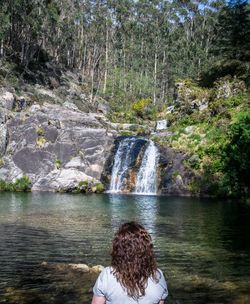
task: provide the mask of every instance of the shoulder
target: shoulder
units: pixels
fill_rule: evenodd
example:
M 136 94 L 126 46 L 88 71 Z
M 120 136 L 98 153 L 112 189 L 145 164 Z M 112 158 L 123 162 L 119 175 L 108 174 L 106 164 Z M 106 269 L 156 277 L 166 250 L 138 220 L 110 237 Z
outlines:
M 166 280 L 164 275 L 162 271 L 163 270 L 157 269 L 157 276 L 158 276 L 157 278 L 158 282 L 157 284 L 161 290 L 161 300 L 167 299 L 166 298 L 168 295 L 168 288 Z
M 99 275 L 99 277 L 101 277 L 103 279 L 107 280 L 113 277 L 114 276 L 113 274 L 113 270 L 111 266 L 107 266 L 109 267 L 105 267 Z
M 111 275 L 112 273 L 112 267 L 110 266 L 105 267 L 102 271 L 102 273 L 106 274 L 107 275 Z
M 105 267 L 99 275 L 93 288 L 93 293 L 98 296 L 104 296 L 107 294 L 108 288 L 108 283 L 110 280 L 110 276 L 112 275 L 111 271 L 111 267 Z
M 158 268 L 157 271 L 156 275 L 156 279 L 159 284 L 165 286 L 163 287 L 167 286 L 166 280 L 164 274 L 162 270 Z
M 164 277 L 164 275 L 161 269 L 157 268 L 156 275 L 157 279 L 162 279 L 160 278 Z

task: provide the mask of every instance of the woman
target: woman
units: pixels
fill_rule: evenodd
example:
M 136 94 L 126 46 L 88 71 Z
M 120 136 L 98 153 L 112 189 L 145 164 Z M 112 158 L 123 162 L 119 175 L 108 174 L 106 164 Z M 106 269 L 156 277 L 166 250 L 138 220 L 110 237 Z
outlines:
M 99 276 L 93 289 L 94 297 L 93 295 L 92 304 L 131 304 L 135 303 L 146 304 L 163 304 L 168 294 L 167 285 L 161 270 L 157 269 L 155 258 L 153 251 L 153 246 L 151 237 L 142 225 L 133 222 L 123 224 L 115 235 L 113 241 L 113 246 L 111 255 L 112 259 L 111 267 L 106 267 Z

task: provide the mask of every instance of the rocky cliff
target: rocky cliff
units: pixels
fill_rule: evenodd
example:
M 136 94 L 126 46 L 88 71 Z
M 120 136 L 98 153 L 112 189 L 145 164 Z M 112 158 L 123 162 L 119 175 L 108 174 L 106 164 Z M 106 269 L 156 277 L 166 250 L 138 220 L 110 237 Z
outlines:
M 8 102 L 2 102 L 2 107 L 0 113 L 1 122 L 0 149 L 1 164 L 0 173 L 0 179 L 12 181 L 25 175 L 28 175 L 32 183 L 32 190 L 41 190 L 45 191 L 50 190 L 63 190 L 67 191 L 74 188 L 82 181 L 99 181 L 101 176 L 106 159 L 112 145 L 114 136 L 114 132 L 108 130 L 103 115 L 94 113 L 86 113 L 76 110 L 71 110 L 62 106 L 50 104 L 46 103 L 42 105 L 35 104 L 20 112 L 14 112 L 9 109 L 13 106 L 7 106 L 11 101 L 11 94 L 6 94 L 1 98 Z
M 0 97 L 0 179 L 13 182 L 19 178 L 26 176 L 30 178 L 32 186 L 31 190 L 46 191 L 74 191 L 82 183 L 90 182 L 93 186 L 103 181 L 107 189 L 109 184 L 112 167 L 112 162 L 118 146 L 120 135 L 119 130 L 126 128 L 130 129 L 131 125 L 126 124 L 120 125 L 110 123 L 102 113 L 86 113 L 74 108 L 70 109 L 64 105 L 53 104 L 45 102 L 41 104 L 35 103 L 29 106 L 25 100 L 21 103 L 17 96 L 9 92 L 4 92 Z M 158 172 L 159 180 L 159 192 L 166 194 L 188 195 L 186 174 L 182 163 L 184 156 L 176 153 L 171 149 L 159 147 L 160 157 Z M 130 189 L 129 182 L 126 188 Z M 131 176 L 134 175 L 131 168 Z M 138 163 L 136 169 L 138 171 Z

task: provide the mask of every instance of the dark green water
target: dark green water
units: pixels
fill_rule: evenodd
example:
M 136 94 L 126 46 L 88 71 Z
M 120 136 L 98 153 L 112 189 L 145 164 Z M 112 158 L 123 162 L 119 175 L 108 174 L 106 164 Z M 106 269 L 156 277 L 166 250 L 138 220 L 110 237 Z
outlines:
M 163 270 L 168 281 L 170 294 L 168 303 L 183 304 L 198 304 L 221 303 L 244 304 L 250 303 L 250 207 L 236 202 L 228 202 L 189 198 L 153 197 L 126 195 L 75 195 L 44 193 L 14 194 L 1 192 L 0 197 L 0 303 L 16 303 L 21 304 L 38 303 L 91 303 L 91 288 L 96 276 L 89 277 L 77 272 L 59 270 L 55 268 L 46 268 L 40 264 L 44 261 L 56 265 L 60 263 L 84 263 L 94 265 L 100 264 L 107 266 L 110 262 L 110 244 L 114 232 L 121 223 L 135 219 L 147 227 L 153 238 L 159 267 Z

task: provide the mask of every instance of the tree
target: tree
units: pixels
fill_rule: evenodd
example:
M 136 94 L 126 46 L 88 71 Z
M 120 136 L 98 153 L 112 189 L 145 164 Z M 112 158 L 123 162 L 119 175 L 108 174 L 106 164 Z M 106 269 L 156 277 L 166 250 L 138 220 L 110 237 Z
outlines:
M 239 113 L 236 120 L 232 125 L 230 129 L 229 138 L 229 143 L 225 146 L 223 154 L 224 170 L 226 176 L 226 180 L 231 190 L 231 194 L 237 196 L 245 196 L 249 195 L 250 185 L 250 149 L 249 151 L 250 143 L 250 110 L 243 112 Z
M 230 1 L 221 11 L 219 15 L 218 24 L 215 30 L 216 32 L 216 39 L 215 44 L 216 46 L 214 50 L 215 54 L 219 55 L 224 58 L 231 59 L 235 59 L 243 61 L 249 61 L 250 57 L 250 6 L 247 1 L 243 0 L 238 0 L 234 1 Z

